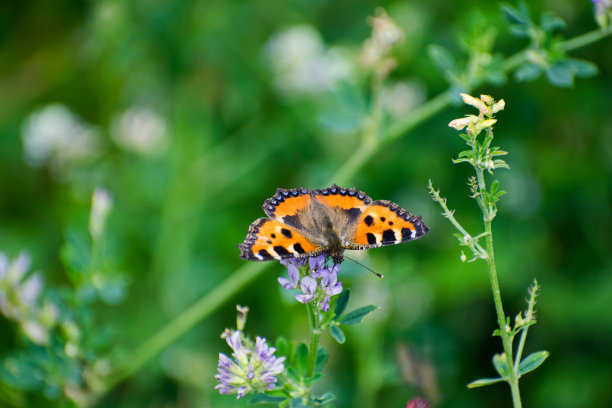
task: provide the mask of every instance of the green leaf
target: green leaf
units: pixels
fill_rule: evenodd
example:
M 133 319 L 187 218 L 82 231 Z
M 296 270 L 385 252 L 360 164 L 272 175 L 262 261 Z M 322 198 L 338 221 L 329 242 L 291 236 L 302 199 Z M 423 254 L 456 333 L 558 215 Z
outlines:
M 289 344 L 285 338 L 281 336 L 276 339 L 275 343 L 275 347 L 277 352 L 276 354 L 282 356 L 287 356 L 290 354 L 289 351 Z
M 566 24 L 564 20 L 550 12 L 544 12 L 541 17 L 540 21 L 540 25 L 544 31 L 549 32 L 549 33 L 558 30 L 566 28 Z
M 547 351 L 539 351 L 533 353 L 526 357 L 520 362 L 519 367 L 519 377 L 529 372 L 534 370 L 538 367 L 549 357 L 550 353 Z
M 335 316 L 333 320 L 337 320 L 342 313 L 343 313 L 347 306 L 350 298 L 350 289 L 345 289 L 340 295 L 338 298 L 334 311 Z
M 508 169 L 510 168 L 508 164 L 503 160 L 499 159 L 493 161 L 495 168 L 504 168 Z
M 493 67 L 489 67 L 488 71 L 485 73 L 487 82 L 493 85 L 499 86 L 504 85 L 507 81 L 507 77 L 505 72 L 501 70 L 492 68 Z
M 345 341 L 345 336 L 342 330 L 337 326 L 331 326 L 330 331 L 330 332 L 332 336 L 338 343 L 343 344 Z
M 319 381 L 322 377 L 322 373 L 320 372 L 316 373 L 314 373 L 312 377 L 305 379 L 304 382 L 305 384 L 310 385 L 315 383 Z
M 542 72 L 542 68 L 538 65 L 533 63 L 528 62 L 521 65 L 514 73 L 514 77 L 517 82 L 530 81 L 536 79 L 540 76 Z
M 571 66 L 577 77 L 584 78 L 595 76 L 598 72 L 598 68 L 596 65 L 589 61 L 577 59 L 571 59 L 566 60 Z
M 306 408 L 309 406 L 305 404 L 301 397 L 294 397 L 296 398 L 292 398 L 290 403 L 290 407 L 295 408 Z
M 24 353 L 20 353 L 15 355 L 8 357 L 2 361 L 2 365 L 0 368 L 0 378 L 4 384 L 20 389 L 27 390 L 33 390 L 43 386 L 45 374 L 41 368 L 41 364 L 49 363 L 42 360 L 37 362 L 35 357 Z
M 257 394 L 255 395 L 249 399 L 249 402 L 255 404 L 278 404 L 283 401 L 286 400 L 286 397 L 277 396 L 273 396 L 266 394 Z
M 315 366 L 315 372 L 320 372 L 327 361 L 329 357 L 329 354 L 325 348 L 319 348 L 316 359 Z
M 303 376 L 297 369 L 293 367 L 289 367 L 288 369 L 287 367 L 287 374 L 290 379 L 294 381 L 299 383 L 302 380 Z
M 546 75 L 550 83 L 558 87 L 563 87 L 565 88 L 573 86 L 574 76 L 575 72 L 574 71 L 571 64 L 566 60 L 562 60 L 556 62 L 549 67 L 546 71 Z
M 323 405 L 329 403 L 337 398 L 335 396 L 332 392 L 327 392 L 321 396 L 313 399 L 316 405 Z
M 503 13 L 506 18 L 511 24 L 515 24 L 526 25 L 531 23 L 529 14 L 528 10 L 524 4 L 520 4 L 522 10 L 519 10 L 513 7 L 508 4 L 502 4 L 501 7 Z
M 499 188 L 499 182 L 500 181 L 496 180 L 492 182 L 490 190 L 490 193 L 493 197 L 498 190 Z
M 345 316 L 344 316 L 340 322 L 343 325 L 351 325 L 359 323 L 366 315 L 377 309 L 377 306 L 373 305 L 369 305 L 354 310 L 349 313 Z
M 483 379 L 479 379 L 472 382 L 468 384 L 467 385 L 468 388 L 472 388 L 481 387 L 496 383 L 503 381 L 505 381 L 504 378 L 487 378 Z
M 300 373 L 303 378 L 306 374 L 307 366 L 308 352 L 308 348 L 305 343 L 301 343 L 297 350 L 296 355 L 296 367 Z
M 430 45 L 428 48 L 428 53 L 430 57 L 434 62 L 439 69 L 448 79 L 452 78 L 456 76 L 457 70 L 456 65 L 453 58 L 449 52 L 444 48 L 440 46 L 436 45 Z
M 505 354 L 495 354 L 493 357 L 493 364 L 496 370 L 500 375 L 500 376 L 504 378 L 508 378 L 510 372 L 509 369 L 507 358 Z

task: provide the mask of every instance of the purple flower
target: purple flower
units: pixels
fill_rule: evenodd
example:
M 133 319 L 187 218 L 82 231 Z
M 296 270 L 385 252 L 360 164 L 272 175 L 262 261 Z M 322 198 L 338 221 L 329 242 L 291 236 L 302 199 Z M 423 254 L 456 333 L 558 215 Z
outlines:
M 595 10 L 595 18 L 598 24 L 603 28 L 607 28 L 612 20 L 612 0 L 592 0 Z
M 297 288 L 299 283 L 299 271 L 297 267 L 293 264 L 287 265 L 289 279 L 281 277 L 278 278 L 278 282 L 282 285 L 284 289 L 288 290 Z
M 324 253 L 318 256 L 308 258 L 310 269 L 313 276 L 317 273 L 318 270 L 326 266 L 327 256 L 328 255 L 324 254 Z
M 301 279 L 300 286 L 302 293 L 295 296 L 297 300 L 302 303 L 308 303 L 314 298 L 317 287 L 317 281 L 313 278 L 309 276 L 306 276 Z
M 284 266 L 289 267 L 289 265 L 292 265 L 298 267 L 305 265 L 306 262 L 308 258 L 303 257 L 305 258 L 289 258 L 283 259 L 279 262 Z
M 237 399 L 241 398 L 251 391 L 262 392 L 273 389 L 277 381 L 276 376 L 284 371 L 284 364 L 285 357 L 278 358 L 274 356 L 275 348 L 268 346 L 265 338 L 257 337 L 254 347 L 248 339 L 243 345 L 242 335 L 241 331 L 235 331 L 225 339 L 233 352 L 231 358 L 222 353 L 219 354 L 218 373 L 215 377 L 219 383 L 215 388 L 222 394 L 237 394 Z
M 326 269 L 327 273 L 322 276 L 321 280 L 321 284 L 322 288 L 326 295 L 333 296 L 342 293 L 342 287 L 341 282 L 337 282 L 337 275 L 339 270 L 340 264 L 336 264 L 330 269 Z

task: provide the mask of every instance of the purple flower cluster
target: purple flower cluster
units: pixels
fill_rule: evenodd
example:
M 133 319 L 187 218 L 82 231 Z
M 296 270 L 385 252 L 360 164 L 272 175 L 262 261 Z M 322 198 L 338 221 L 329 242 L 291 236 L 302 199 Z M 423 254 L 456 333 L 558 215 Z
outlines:
M 262 392 L 273 389 L 277 381 L 276 376 L 284 371 L 284 364 L 285 357 L 274 357 L 275 348 L 268 345 L 265 338 L 257 337 L 254 347 L 248 340 L 243 343 L 242 333 L 237 330 L 226 337 L 226 341 L 233 351 L 231 358 L 222 353 L 219 354 L 218 373 L 215 377 L 219 383 L 215 388 L 222 394 L 231 394 L 236 393 L 238 399 L 253 391 Z
M 288 268 L 288 278 L 279 277 L 278 280 L 285 290 L 299 289 L 301 293 L 295 296 L 298 301 L 302 303 L 307 303 L 314 300 L 319 308 L 323 311 L 329 311 L 329 301 L 331 297 L 342 292 L 342 285 L 337 279 L 338 272 L 340 268 L 340 264 L 334 264 L 331 268 L 327 264 L 327 256 L 323 254 L 319 256 L 308 258 L 308 264 L 301 277 L 300 267 L 306 266 L 306 258 L 297 258 L 284 260 L 280 262 Z

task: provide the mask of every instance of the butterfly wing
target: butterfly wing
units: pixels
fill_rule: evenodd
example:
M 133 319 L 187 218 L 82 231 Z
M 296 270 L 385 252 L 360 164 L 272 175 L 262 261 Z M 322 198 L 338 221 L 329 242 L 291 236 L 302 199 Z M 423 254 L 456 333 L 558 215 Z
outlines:
M 357 210 L 362 211 L 372 202 L 371 198 L 364 193 L 356 189 L 339 187 L 339 186 L 335 184 L 328 188 L 315 190 L 312 191 L 313 197 L 321 203 L 330 207 L 336 207 L 345 210 Z
M 365 249 L 396 244 L 417 239 L 425 235 L 429 231 L 429 227 L 423 222 L 421 216 L 414 216 L 396 204 L 392 202 L 384 200 L 377 200 L 368 205 L 360 215 L 352 242 L 347 245 L 345 249 Z
M 239 245 L 242 258 L 248 260 L 262 261 L 289 258 L 312 256 L 319 255 L 324 249 L 312 243 L 299 232 L 299 230 L 281 222 L 268 218 L 259 218 L 250 225 L 247 235 L 243 243 Z
M 307 210 L 310 205 L 311 199 L 310 192 L 304 188 L 292 189 L 282 189 L 278 188 L 274 196 L 265 201 L 263 207 L 265 213 L 271 218 L 298 229 L 303 229 L 300 219 Z

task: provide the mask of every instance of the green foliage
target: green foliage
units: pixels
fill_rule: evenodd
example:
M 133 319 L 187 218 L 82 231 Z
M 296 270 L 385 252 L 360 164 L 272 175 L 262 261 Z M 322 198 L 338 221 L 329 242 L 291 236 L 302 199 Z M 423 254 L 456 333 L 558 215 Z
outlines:
M 19 286 L 38 275 L 44 284 L 35 302 L 19 305 L 21 319 L 2 311 L 0 318 L 0 405 L 9 407 L 134 406 L 236 406 L 235 398 L 217 395 L 213 373 L 222 343 L 217 336 L 234 317 L 230 305 L 237 301 L 258 311 L 251 325 L 270 340 L 284 334 L 295 341 L 277 340 L 278 354 L 286 356 L 296 382 L 303 378 L 295 367 L 308 318 L 274 289 L 278 270 L 265 263 L 244 265 L 235 250 L 250 222 L 263 215 L 260 204 L 279 187 L 321 188 L 335 182 L 364 190 L 374 199 L 391 199 L 422 217 L 432 229 L 425 241 L 368 251 L 360 261 L 385 275 L 381 281 L 355 267 L 347 267 L 340 278 L 357 304 L 379 304 L 378 312 L 358 326 L 339 326 L 348 306 L 337 300 L 322 321 L 326 349 L 316 346 L 312 381 L 325 373 L 338 399 L 315 395 L 310 403 L 343 407 L 404 406 L 414 393 L 426 396 L 436 406 L 486 406 L 499 399 L 498 386 L 463 394 L 461 379 L 493 374 L 491 360 L 480 353 L 492 347 L 486 324 L 490 302 L 486 280 L 467 265 L 457 264 L 449 233 L 422 191 L 428 177 L 436 180 L 456 207 L 464 228 L 457 233 L 464 261 L 487 260 L 486 232 L 470 235 L 482 215 L 463 201 L 464 167 L 448 166 L 448 158 L 466 159 L 483 157 L 469 146 L 464 157 L 440 124 L 449 118 L 461 92 L 501 95 L 510 103 L 497 130 L 511 156 L 512 171 L 498 173 L 483 191 L 472 178 L 468 193 L 483 201 L 494 218 L 497 261 L 506 309 L 519 310 L 523 288 L 536 274 L 545 289 L 537 318 L 545 322 L 525 348 L 544 344 L 554 357 L 532 375 L 521 394 L 530 406 L 610 406 L 608 357 L 610 324 L 605 318 L 611 289 L 610 150 L 609 9 L 594 9 L 589 1 L 560 6 L 536 2 L 499 8 L 482 1 L 469 5 L 388 1 L 387 12 L 404 36 L 370 66 L 362 60 L 373 4 L 362 2 L 167 2 L 102 0 L 95 2 L 9 2 L 1 8 L 0 94 L 0 251 L 12 260 L 25 248 L 34 264 Z M 102 239 L 94 243 L 88 223 L 92 193 L 101 186 L 115 199 Z M 505 321 L 516 350 L 534 321 L 523 312 Z M 296 32 L 307 41 L 273 54 L 273 39 Z M 509 361 L 522 374 L 545 359 L 541 354 Z M 326 334 L 341 329 L 347 341 L 341 347 Z M 14 300 L 19 292 L 2 288 L 0 300 Z M 283 397 L 282 406 L 300 406 L 304 400 Z M 47 334 L 47 344 L 35 344 L 30 336 Z M 494 167 L 502 167 L 501 156 L 489 156 Z M 501 381 L 487 378 L 471 384 Z

